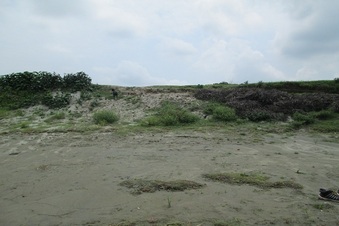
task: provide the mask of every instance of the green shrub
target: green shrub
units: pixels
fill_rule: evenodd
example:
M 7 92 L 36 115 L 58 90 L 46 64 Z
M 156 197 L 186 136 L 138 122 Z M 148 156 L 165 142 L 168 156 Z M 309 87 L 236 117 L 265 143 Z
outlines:
M 74 74 L 66 74 L 63 78 L 64 88 L 73 91 L 90 90 L 91 86 L 91 79 L 86 73 L 82 72 L 78 72 Z
M 203 113 L 207 115 L 212 115 L 215 108 L 222 105 L 218 104 L 220 103 L 212 102 L 208 102 L 207 105 L 204 106 Z
M 297 112 L 295 112 L 292 117 L 292 119 L 296 121 L 305 125 L 307 125 L 311 124 L 315 122 L 315 116 L 311 114 L 304 114 Z
M 112 124 L 117 121 L 118 121 L 119 117 L 118 116 L 115 112 L 107 110 L 100 110 L 102 111 L 95 112 L 93 115 L 93 119 L 96 124 L 104 125 L 108 124 Z
M 234 109 L 224 106 L 218 106 L 213 109 L 213 114 L 212 112 L 213 119 L 214 119 L 218 121 L 228 122 L 229 121 L 233 121 L 237 119 L 237 117 Z
M 336 117 L 335 113 L 329 110 L 321 110 L 323 111 L 315 112 L 314 111 L 313 116 L 318 119 L 321 120 L 326 120 Z
M 210 102 L 204 107 L 203 112 L 204 114 L 208 115 L 212 115 L 213 119 L 219 121 L 225 121 L 223 122 L 233 121 L 237 119 L 238 118 L 234 109 L 231 108 L 221 104 L 214 102 Z
M 187 110 L 182 108 L 176 104 L 171 102 L 164 102 L 158 110 L 156 114 L 142 121 L 142 125 L 153 126 L 173 126 L 183 124 L 188 124 L 193 123 L 199 120 L 199 117 L 195 115 Z
M 40 91 L 54 90 L 62 87 L 62 80 L 61 76 L 55 73 L 43 72 L 30 72 L 26 71 L 24 72 L 14 73 L 1 76 L 0 79 L 0 87 L 7 87 L 13 90 L 19 91 L 42 92 Z
M 57 94 L 53 96 L 51 93 L 47 93 L 42 99 L 41 103 L 46 106 L 53 109 L 58 108 L 62 108 L 68 106 L 70 102 L 71 95 L 69 93 L 63 94 L 65 93 L 57 93 Z

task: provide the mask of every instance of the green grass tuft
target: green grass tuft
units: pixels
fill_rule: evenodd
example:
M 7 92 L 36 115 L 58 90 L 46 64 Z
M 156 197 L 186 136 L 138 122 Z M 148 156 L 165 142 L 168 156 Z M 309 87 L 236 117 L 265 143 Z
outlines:
M 226 122 L 232 121 L 235 121 L 237 118 L 236 114 L 234 109 L 224 106 L 217 106 L 213 111 L 212 115 L 214 120 Z
M 237 117 L 235 110 L 231 108 L 221 104 L 214 102 L 209 102 L 204 108 L 203 110 L 204 114 L 208 115 L 212 115 L 213 119 L 216 121 L 221 121 L 225 122 L 236 121 Z
M 100 110 L 102 111 L 95 112 L 93 115 L 93 119 L 96 124 L 104 125 L 111 124 L 112 124 L 118 121 L 119 119 L 118 115 L 115 112 L 107 110 Z
M 177 103 L 167 102 L 162 103 L 161 107 L 157 110 L 157 113 L 153 116 L 147 118 L 142 121 L 141 124 L 145 126 L 173 126 L 185 124 L 191 124 L 197 122 L 199 119 L 199 117 L 185 109 L 180 107 Z

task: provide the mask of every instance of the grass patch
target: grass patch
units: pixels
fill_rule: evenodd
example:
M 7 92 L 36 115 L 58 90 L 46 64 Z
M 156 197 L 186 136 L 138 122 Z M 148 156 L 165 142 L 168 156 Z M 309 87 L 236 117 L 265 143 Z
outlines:
M 7 109 L 3 108 L 0 108 L 0 119 L 5 119 L 6 118 L 10 115 L 11 111 Z
M 29 128 L 30 124 L 30 122 L 26 121 L 22 121 L 24 122 L 19 123 L 19 128 L 24 129 L 25 129 Z
M 209 102 L 204 108 L 203 110 L 204 114 L 208 115 L 212 115 L 213 119 L 217 121 L 221 121 L 226 122 L 234 121 L 238 118 L 237 117 L 235 110 L 231 108 L 221 104 L 214 102 Z
M 312 208 L 313 207 L 316 209 L 320 210 L 324 210 L 333 209 L 334 207 L 334 206 L 328 203 L 318 203 L 316 204 L 312 204 Z
M 339 132 L 339 118 L 335 118 L 337 119 L 333 119 L 324 121 L 319 121 L 309 127 L 312 129 L 319 132 Z
M 240 185 L 245 184 L 262 188 L 286 188 L 301 189 L 304 187 L 303 186 L 299 184 L 292 181 L 281 181 L 273 182 L 269 181 L 270 178 L 264 175 L 257 173 L 245 174 L 247 173 L 218 173 L 214 174 L 204 174 L 203 177 L 210 180 L 215 181 L 223 182 L 224 183 Z
M 141 124 L 144 126 L 173 126 L 185 124 L 189 124 L 197 122 L 200 118 L 196 115 L 183 108 L 181 108 L 178 104 L 171 102 L 166 101 L 162 103 L 160 108 L 157 111 L 155 115 L 142 120 Z
M 126 187 L 130 189 L 134 189 L 130 192 L 133 194 L 140 194 L 145 192 L 150 193 L 151 193 L 162 190 L 169 191 L 182 191 L 190 189 L 197 189 L 203 187 L 204 185 L 191 181 L 186 180 L 182 180 L 168 181 L 168 182 L 156 180 L 151 180 L 135 179 L 133 180 L 127 180 L 120 183 L 120 185 Z
M 214 119 L 218 121 L 228 122 L 230 121 L 234 121 L 238 118 L 237 117 L 234 109 L 224 106 L 217 106 L 213 111 L 213 115 L 212 113 L 213 119 Z
M 102 111 L 95 112 L 93 115 L 93 119 L 96 125 L 97 124 L 103 125 L 112 124 L 118 121 L 119 117 L 118 116 L 115 112 L 107 110 L 100 110 Z
M 323 111 L 304 113 L 297 112 L 292 115 L 293 120 L 290 124 L 291 129 L 299 129 L 303 127 L 304 126 L 309 126 L 311 129 L 322 132 L 338 132 L 339 130 L 339 114 L 334 112 L 330 110 L 321 110 Z
M 65 112 L 58 112 L 56 113 L 45 120 L 46 123 L 50 123 L 54 121 L 61 120 L 66 118 L 66 116 Z

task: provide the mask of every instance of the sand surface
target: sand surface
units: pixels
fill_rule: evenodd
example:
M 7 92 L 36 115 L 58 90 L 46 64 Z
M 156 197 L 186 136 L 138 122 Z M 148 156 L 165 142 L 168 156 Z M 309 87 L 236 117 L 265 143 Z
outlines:
M 124 135 L 114 132 L 68 133 L 4 134 L 0 136 L 0 225 L 134 225 L 169 225 L 174 222 L 178 225 L 239 225 L 339 225 L 339 204 L 317 200 L 319 187 L 339 189 L 339 148 L 338 137 L 321 134 L 311 134 L 302 131 L 287 135 L 283 134 L 253 133 L 234 130 L 230 131 L 194 131 L 176 130 L 158 133 L 154 132 L 134 133 Z M 243 173 L 260 172 L 270 177 L 272 181 L 291 180 L 304 186 L 302 190 L 287 188 L 280 189 L 276 188 L 266 189 L 248 185 L 234 185 L 206 180 L 201 175 L 208 173 L 222 173 L 225 172 L 238 172 Z M 204 184 L 202 188 L 177 192 L 159 191 L 153 193 L 131 194 L 131 190 L 118 184 L 128 179 L 137 179 L 171 181 L 181 179 Z

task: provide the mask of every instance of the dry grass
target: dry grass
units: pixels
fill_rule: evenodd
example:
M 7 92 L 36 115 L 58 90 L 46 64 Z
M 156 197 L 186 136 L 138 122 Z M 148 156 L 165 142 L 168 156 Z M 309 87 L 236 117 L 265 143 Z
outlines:
M 214 174 L 204 174 L 203 177 L 213 181 L 217 181 L 230 184 L 235 184 L 239 185 L 246 184 L 263 188 L 284 188 L 301 189 L 304 187 L 303 186 L 295 182 L 291 181 L 279 181 L 273 182 L 269 181 L 269 177 L 266 176 L 258 173 L 249 174 L 243 173 L 218 173 Z

